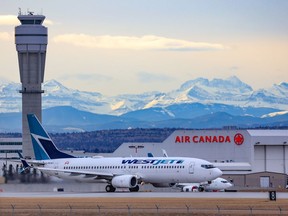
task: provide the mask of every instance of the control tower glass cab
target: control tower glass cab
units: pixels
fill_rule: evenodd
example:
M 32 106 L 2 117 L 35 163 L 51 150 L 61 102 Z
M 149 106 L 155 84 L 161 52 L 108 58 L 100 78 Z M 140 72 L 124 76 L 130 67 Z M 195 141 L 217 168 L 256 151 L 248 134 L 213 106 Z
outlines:
M 21 25 L 15 27 L 15 39 L 16 49 L 18 53 L 18 60 L 20 76 L 20 80 L 22 84 L 22 89 L 18 92 L 22 93 L 22 128 L 23 150 L 23 155 L 26 157 L 34 157 L 28 125 L 27 118 L 27 114 L 35 114 L 41 122 L 42 116 L 42 100 L 41 95 L 44 91 L 42 89 L 42 85 L 44 78 L 45 63 L 48 40 L 48 32 L 46 27 L 42 25 L 43 21 L 45 20 L 45 16 L 41 15 L 34 15 L 31 11 L 26 15 L 22 15 L 20 11 L 18 18 L 21 24 Z
M 23 15 L 19 14 L 18 18 L 21 23 L 21 25 L 42 25 L 43 21 L 45 20 L 45 16 L 41 15 L 32 15 L 34 14 L 30 12 L 30 13 L 27 14 L 29 15 Z

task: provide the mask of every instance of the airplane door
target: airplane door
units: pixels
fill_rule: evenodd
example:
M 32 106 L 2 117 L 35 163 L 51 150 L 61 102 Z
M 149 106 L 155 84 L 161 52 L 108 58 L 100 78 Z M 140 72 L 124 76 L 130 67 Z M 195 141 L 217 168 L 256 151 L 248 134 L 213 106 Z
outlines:
M 52 164 L 54 165 L 54 169 L 58 169 L 58 164 L 59 163 L 55 162 Z M 59 174 L 58 171 L 56 171 L 54 172 L 56 176 Z
M 189 165 L 189 174 L 194 174 L 194 169 L 195 163 L 193 162 L 192 161 Z
M 53 165 L 54 169 L 58 169 L 58 162 L 53 162 Z

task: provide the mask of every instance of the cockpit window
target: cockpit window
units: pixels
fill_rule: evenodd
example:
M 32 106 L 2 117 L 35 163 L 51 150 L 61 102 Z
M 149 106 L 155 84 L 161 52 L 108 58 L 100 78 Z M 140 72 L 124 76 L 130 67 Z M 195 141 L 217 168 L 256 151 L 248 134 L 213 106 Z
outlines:
M 215 168 L 215 166 L 211 164 L 203 164 L 200 166 L 206 169 L 210 169 Z
M 226 184 L 227 183 L 229 182 L 227 181 L 223 181 L 225 180 L 221 181 L 221 182 Z

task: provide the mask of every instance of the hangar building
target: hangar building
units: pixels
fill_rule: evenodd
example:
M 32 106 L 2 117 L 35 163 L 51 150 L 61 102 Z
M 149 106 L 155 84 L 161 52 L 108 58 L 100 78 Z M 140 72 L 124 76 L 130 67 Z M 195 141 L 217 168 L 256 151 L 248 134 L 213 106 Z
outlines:
M 19 158 L 18 153 L 18 152 L 22 153 L 22 138 L 0 138 L 0 159 L 4 159 Z
M 163 148 L 169 156 L 195 157 L 207 160 L 211 162 L 222 170 L 224 178 L 232 180 L 235 186 L 244 187 L 271 187 L 284 188 L 288 185 L 287 181 L 288 167 L 288 130 L 176 130 L 165 140 L 161 143 L 123 143 L 113 154 L 113 156 L 121 156 L 126 157 L 130 155 L 135 156 L 146 156 L 149 152 L 156 156 L 163 156 Z

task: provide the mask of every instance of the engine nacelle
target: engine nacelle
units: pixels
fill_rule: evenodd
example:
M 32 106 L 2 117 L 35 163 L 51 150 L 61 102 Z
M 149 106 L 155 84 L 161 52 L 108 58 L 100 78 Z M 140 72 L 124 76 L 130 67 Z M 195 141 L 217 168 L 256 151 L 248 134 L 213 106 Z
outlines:
M 137 184 L 137 178 L 135 176 L 131 175 L 123 175 L 119 176 L 115 176 L 112 180 L 111 183 L 113 187 L 118 188 L 132 188 L 136 186 Z
M 157 188 L 172 187 L 176 184 L 174 183 L 156 183 L 152 184 L 152 185 Z
M 198 192 L 198 188 L 199 187 L 190 185 L 188 186 L 184 186 L 182 189 L 183 192 Z

